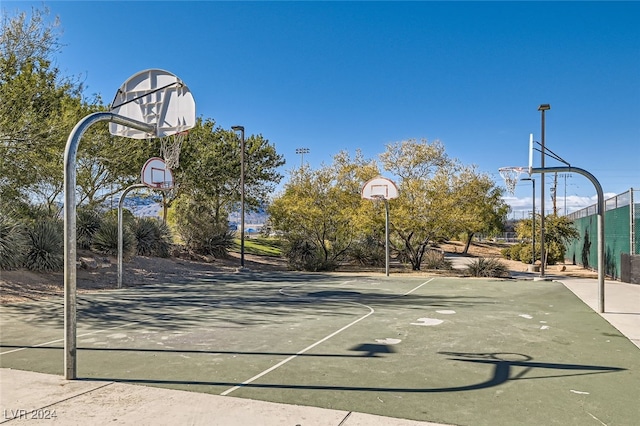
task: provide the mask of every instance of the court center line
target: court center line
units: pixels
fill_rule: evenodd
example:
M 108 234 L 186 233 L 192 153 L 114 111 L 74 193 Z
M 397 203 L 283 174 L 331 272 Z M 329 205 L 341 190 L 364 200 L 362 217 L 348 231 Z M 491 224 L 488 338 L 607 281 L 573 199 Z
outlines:
M 220 395 L 224 396 L 254 381 L 271 372 L 292 360 L 331 338 L 373 314 L 375 311 L 372 307 L 356 302 L 347 302 L 349 303 L 356 304 L 368 308 L 370 312 L 327 336 L 275 365 L 269 368 L 240 384 L 228 389 L 220 394 Z
M 34 348 L 45 346 L 56 343 L 64 341 L 64 338 L 42 343 L 23 347 L 4 352 L 0 352 L 0 356 L 29 349 Z M 78 338 L 85 337 L 91 335 L 113 330 L 120 328 L 124 328 L 132 325 L 141 323 L 141 321 L 135 321 L 116 326 L 91 332 L 78 335 L 75 337 Z M 203 307 L 194 307 L 183 312 L 188 312 L 199 309 L 203 309 Z

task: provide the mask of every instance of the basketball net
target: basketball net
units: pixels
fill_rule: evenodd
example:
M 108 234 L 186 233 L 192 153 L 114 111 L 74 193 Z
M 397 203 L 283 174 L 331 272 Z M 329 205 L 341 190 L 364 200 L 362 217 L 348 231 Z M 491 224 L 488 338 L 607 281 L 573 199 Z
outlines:
M 188 131 L 183 131 L 170 136 L 161 137 L 161 145 L 160 152 L 165 162 L 166 167 L 173 170 L 179 167 L 179 158 L 182 144 L 188 134 Z
M 515 195 L 515 189 L 520 179 L 521 174 L 525 173 L 525 167 L 504 167 L 499 169 L 499 172 L 501 176 L 505 181 L 506 188 L 511 195 Z
M 380 206 L 384 206 L 384 202 L 385 200 L 384 196 L 380 195 L 373 195 L 371 198 L 372 201 L 375 208 L 379 208 Z

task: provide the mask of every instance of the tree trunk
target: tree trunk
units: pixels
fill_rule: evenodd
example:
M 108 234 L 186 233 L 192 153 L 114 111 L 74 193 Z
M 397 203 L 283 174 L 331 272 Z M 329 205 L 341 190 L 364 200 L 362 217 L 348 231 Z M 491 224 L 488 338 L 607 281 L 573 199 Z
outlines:
M 465 254 L 469 253 L 468 252 L 468 250 L 472 241 L 472 239 L 474 235 L 474 233 L 468 233 L 467 236 L 467 238 L 464 249 L 462 253 Z

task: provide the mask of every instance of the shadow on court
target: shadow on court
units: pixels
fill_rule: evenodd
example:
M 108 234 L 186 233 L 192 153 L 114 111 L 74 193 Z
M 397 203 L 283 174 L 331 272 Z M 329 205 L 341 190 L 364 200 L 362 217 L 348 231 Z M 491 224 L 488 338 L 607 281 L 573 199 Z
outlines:
M 559 283 L 504 280 L 351 276 L 285 273 L 230 274 L 193 282 L 139 287 L 80 296 L 78 310 L 78 374 L 81 380 L 127 383 L 291 404 L 311 406 L 458 425 L 492 425 L 589 424 L 596 419 L 605 424 L 633 424 L 640 415 L 640 407 L 627 402 L 640 400 L 640 351 Z M 61 301 L 2 306 L 1 366 L 60 375 L 63 362 Z
M 252 325 L 271 322 L 274 317 L 290 314 L 291 310 L 308 310 L 312 313 L 320 309 L 326 310 L 326 315 L 345 315 L 340 309 L 347 300 L 375 306 L 409 305 L 440 307 L 456 307 L 487 303 L 487 298 L 476 296 L 472 297 L 449 295 L 409 295 L 401 298 L 388 292 L 335 290 L 312 290 L 324 283 L 335 283 L 335 277 L 325 275 L 287 274 L 281 273 L 275 276 L 271 274 L 253 274 L 249 276 L 234 274 L 221 275 L 214 279 L 200 280 L 175 284 L 159 284 L 78 296 L 77 319 L 79 325 L 103 327 L 123 323 L 136 322 L 147 328 L 165 329 L 168 325 L 174 329 L 189 329 L 201 323 L 203 317 L 213 318 L 239 325 Z M 35 324 L 63 327 L 63 300 L 57 300 L 49 303 L 38 302 L 10 305 L 12 313 Z M 282 288 L 288 288 L 292 294 L 277 292 Z M 303 290 L 296 289 L 300 284 L 305 286 Z M 193 315 L 192 311 L 197 311 L 200 315 Z

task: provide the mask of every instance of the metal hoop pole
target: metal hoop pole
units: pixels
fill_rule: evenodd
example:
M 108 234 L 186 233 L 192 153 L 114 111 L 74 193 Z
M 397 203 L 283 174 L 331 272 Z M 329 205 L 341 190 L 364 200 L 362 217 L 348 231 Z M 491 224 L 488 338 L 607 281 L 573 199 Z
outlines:
M 389 244 L 389 206 L 388 201 L 385 197 L 384 201 L 385 205 L 385 213 L 386 211 L 385 220 L 385 268 L 386 276 L 389 277 L 389 265 L 390 261 Z
M 77 318 L 76 307 L 76 257 L 77 253 L 76 228 L 76 162 L 77 150 L 81 137 L 92 124 L 103 121 L 109 121 L 151 133 L 155 131 L 155 125 L 148 124 L 109 112 L 97 112 L 87 116 L 78 122 L 69 135 L 65 149 L 64 158 L 64 326 L 65 330 L 64 343 L 64 365 L 65 379 L 72 380 L 77 379 L 77 367 L 76 322 Z
M 132 190 L 138 188 L 143 188 L 147 186 L 144 184 L 135 184 L 126 188 L 123 192 L 120 198 L 118 205 L 118 240 L 117 279 L 117 288 L 122 288 L 123 260 L 123 207 L 125 198 L 128 193 Z
M 605 237 L 604 220 L 605 206 L 603 190 L 598 180 L 590 173 L 586 170 L 574 167 L 551 167 L 547 168 L 533 168 L 531 173 L 558 172 L 565 172 L 569 173 L 574 172 L 582 175 L 588 178 L 593 184 L 597 193 L 597 214 L 598 218 L 597 223 L 598 247 L 598 251 L 597 255 L 598 259 L 598 310 L 601 314 L 605 312 L 605 261 L 604 257 L 605 247 Z

